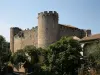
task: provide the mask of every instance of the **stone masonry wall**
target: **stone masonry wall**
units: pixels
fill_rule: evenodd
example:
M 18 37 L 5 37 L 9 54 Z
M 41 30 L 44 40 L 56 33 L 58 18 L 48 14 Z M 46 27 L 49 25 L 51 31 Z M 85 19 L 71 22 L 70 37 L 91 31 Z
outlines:
M 67 26 L 62 24 L 59 24 L 59 16 L 57 12 L 55 11 L 46 11 L 38 13 L 38 26 L 36 26 L 36 27 L 29 30 L 30 29 L 24 30 L 22 30 L 19 28 L 14 27 L 10 29 L 10 48 L 12 52 L 16 52 L 19 49 L 21 49 L 28 45 L 33 45 L 37 47 L 43 47 L 41 48 L 45 47 L 44 48 L 55 42 L 61 38 L 61 37 L 66 36 L 78 36 L 76 37 L 81 38 L 91 35 L 91 30 L 89 30 L 79 29 L 79 28 L 68 25 Z
M 90 35 L 92 33 L 90 31 L 81 29 L 75 27 L 64 25 L 59 24 L 60 26 L 60 38 L 63 36 L 77 36 L 78 38 L 82 38 L 86 36 L 86 35 Z M 87 31 L 88 31 L 88 32 L 87 33 Z
M 11 27 L 10 30 L 10 49 L 13 54 L 14 50 L 14 36 L 20 32 L 21 31 L 22 31 L 20 28 L 16 27 Z
M 19 49 L 21 49 L 28 45 L 33 45 L 37 47 L 38 47 L 38 28 L 36 25 L 36 27 L 30 30 L 29 29 L 20 31 L 17 35 L 14 36 L 14 52 L 15 52 Z M 80 38 L 82 38 L 91 34 L 91 31 L 89 30 L 85 30 L 73 27 L 67 26 L 60 24 L 57 25 L 61 27 L 60 28 L 58 32 L 57 30 L 58 34 L 56 36 L 60 37 L 59 38 L 59 39 L 54 39 L 57 40 L 58 40 L 62 37 L 65 36 L 76 36 Z M 47 44 L 49 45 L 53 43 L 55 42 L 54 41 L 51 39 L 49 38 L 54 37 L 55 34 L 53 34 L 54 30 L 52 33 L 52 36 L 51 34 L 49 35 L 45 36 L 47 35 L 43 36 L 48 39 L 50 39 L 45 41 L 49 42 L 50 41 L 51 43 L 49 44 L 48 42 Z M 49 31 L 47 30 L 46 32 L 49 34 L 49 33 L 52 29 L 53 28 L 50 29 L 50 24 L 47 28 L 49 29 Z M 40 34 L 41 36 L 39 37 L 42 37 L 42 31 Z M 51 41 L 53 41 L 52 43 Z
M 19 32 L 16 36 L 15 34 L 14 41 L 14 52 L 15 52 L 19 49 L 23 49 L 24 47 L 28 45 L 32 45 L 37 46 L 37 29 L 35 28 L 36 29 L 26 30 Z

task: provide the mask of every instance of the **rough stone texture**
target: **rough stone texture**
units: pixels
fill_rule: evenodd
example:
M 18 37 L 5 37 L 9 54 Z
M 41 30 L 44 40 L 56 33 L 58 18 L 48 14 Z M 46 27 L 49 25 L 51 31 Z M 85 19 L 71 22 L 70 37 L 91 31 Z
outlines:
M 20 31 L 16 36 L 15 34 L 14 41 L 14 52 L 15 52 L 19 49 L 23 49 L 24 47 L 28 45 L 32 45 L 37 46 L 37 29 L 35 28 L 36 29 L 26 30 Z
M 20 32 L 21 30 L 21 29 L 17 27 L 13 27 L 11 28 L 10 29 L 10 49 L 13 53 L 14 51 L 14 39 L 15 41 L 14 36 Z M 16 47 L 16 46 L 15 45 L 15 47 Z
M 58 40 L 58 33 L 59 29 L 58 20 L 58 13 L 50 11 L 51 12 L 44 11 L 46 12 L 42 12 L 39 14 L 38 21 L 38 47 L 44 47 L 44 48 L 51 44 L 52 43 Z
M 85 30 L 74 27 L 73 27 L 69 25 L 65 25 L 59 24 L 60 26 L 60 38 L 63 36 L 76 36 L 80 38 L 84 38 L 83 37 L 91 35 L 91 31 L 89 30 Z M 88 32 L 87 33 L 87 31 L 88 31 Z
M 59 17 L 57 12 L 53 11 L 48 11 L 50 12 L 45 11 L 38 14 L 38 26 L 34 28 L 29 30 L 30 29 L 25 30 L 21 30 L 20 28 L 15 27 L 10 29 L 10 48 L 12 52 L 16 52 L 19 49 L 21 49 L 28 45 L 33 45 L 37 47 L 41 47 L 44 48 L 55 42 L 61 38 L 63 36 L 76 36 L 80 38 L 87 37 L 85 36 L 90 36 L 91 34 L 91 30 L 89 30 L 79 29 L 79 28 L 68 25 L 59 24 L 58 21 L 58 17 Z

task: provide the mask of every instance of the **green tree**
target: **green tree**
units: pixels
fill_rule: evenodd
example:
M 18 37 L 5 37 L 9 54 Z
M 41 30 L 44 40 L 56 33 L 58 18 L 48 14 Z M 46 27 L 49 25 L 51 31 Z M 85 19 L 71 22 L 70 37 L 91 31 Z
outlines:
M 24 49 L 20 49 L 16 51 L 18 52 L 15 52 L 12 56 L 11 60 L 13 64 L 18 65 L 20 63 L 26 62 L 27 61 L 33 64 L 38 62 L 38 57 L 37 48 L 34 46 L 28 45 L 30 46 L 26 46 Z
M 36 70 L 36 72 L 40 70 L 41 68 L 41 64 L 42 64 L 40 60 L 40 58 L 43 54 L 43 49 L 41 48 L 36 48 L 35 46 L 31 45 L 27 46 L 24 48 L 24 50 L 25 52 L 29 60 L 28 60 L 31 65 L 32 68 L 34 68 L 34 73 Z
M 19 69 L 20 68 L 22 64 L 24 64 L 27 59 L 27 58 L 24 51 L 22 50 L 24 49 L 18 49 L 20 50 L 16 50 L 18 51 L 14 53 L 10 58 L 11 63 L 18 71 Z
M 36 47 L 32 45 L 29 45 L 24 48 L 19 50 L 16 50 L 18 51 L 14 53 L 11 58 L 12 63 L 18 70 L 20 67 L 22 62 L 23 64 L 23 65 L 26 70 L 26 72 L 28 72 L 29 74 L 30 70 L 34 72 L 35 74 L 36 75 L 38 72 L 39 74 L 41 70 L 41 66 L 42 64 L 40 60 L 40 57 L 44 55 L 43 51 L 44 52 L 43 50 L 45 49 L 40 48 L 36 48 Z
M 14 53 L 11 58 L 11 62 L 15 65 L 18 65 L 20 63 L 24 63 L 27 59 L 27 58 L 24 51 L 22 50 L 24 49 L 18 49 L 20 50 L 16 50 L 18 51 Z
M 30 60 L 29 59 L 30 63 L 34 64 L 38 62 L 38 51 L 36 47 L 31 45 L 27 46 L 24 48 L 24 50 L 26 54 Z
M 99 41 L 95 41 L 93 42 L 92 42 L 85 44 L 84 49 L 84 54 L 87 59 L 87 66 L 93 68 L 100 68 L 100 42 Z
M 81 56 L 80 52 L 82 51 L 80 43 L 76 40 L 75 41 L 72 37 L 66 38 L 68 37 L 64 37 L 60 39 L 60 40 L 53 44 L 48 47 L 45 58 L 48 60 L 46 60 L 47 68 L 48 69 L 55 74 L 60 75 L 64 75 L 69 74 L 74 75 L 75 71 L 77 70 L 81 63 L 81 59 L 80 61 Z
M 0 35 L 0 67 L 4 65 L 4 64 L 8 62 L 11 54 L 9 47 L 10 44 L 6 41 L 4 37 Z

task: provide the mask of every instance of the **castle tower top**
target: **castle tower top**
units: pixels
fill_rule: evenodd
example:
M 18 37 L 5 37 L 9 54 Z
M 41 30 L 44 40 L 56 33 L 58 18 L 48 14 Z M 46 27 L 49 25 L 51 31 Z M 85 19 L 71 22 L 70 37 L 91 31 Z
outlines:
M 48 15 L 52 16 L 50 15 L 57 17 L 58 19 L 58 13 L 55 11 L 46 11 L 38 13 L 38 18 L 41 16 L 50 16 Z

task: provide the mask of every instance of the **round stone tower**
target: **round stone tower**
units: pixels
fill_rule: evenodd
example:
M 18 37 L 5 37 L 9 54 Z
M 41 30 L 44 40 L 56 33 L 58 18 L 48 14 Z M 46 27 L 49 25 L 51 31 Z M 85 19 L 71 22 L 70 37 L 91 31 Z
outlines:
M 55 11 L 48 11 L 50 12 L 45 11 L 44 12 L 38 13 L 38 47 L 40 47 L 44 48 L 48 46 L 53 43 L 59 39 L 59 31 L 58 18 L 58 13 Z

